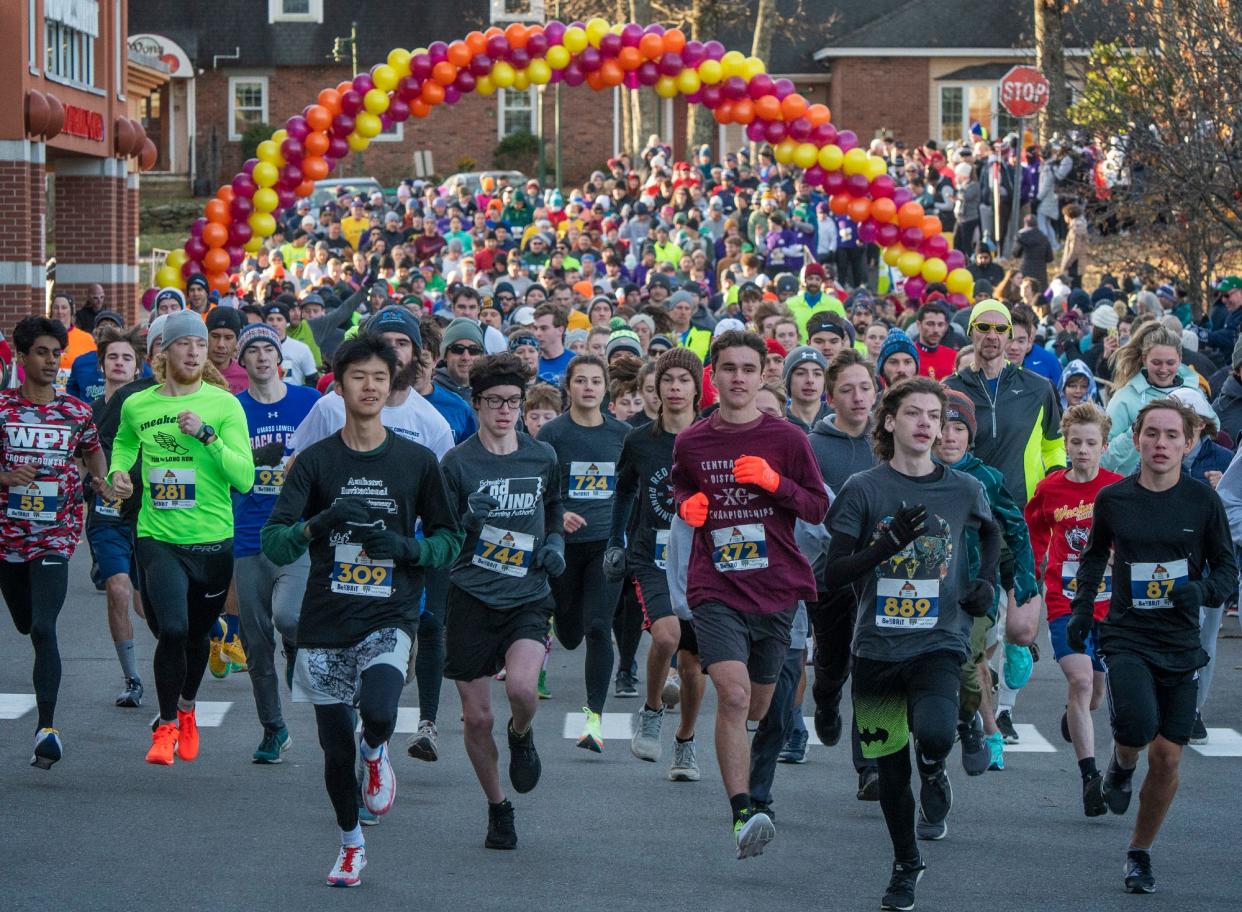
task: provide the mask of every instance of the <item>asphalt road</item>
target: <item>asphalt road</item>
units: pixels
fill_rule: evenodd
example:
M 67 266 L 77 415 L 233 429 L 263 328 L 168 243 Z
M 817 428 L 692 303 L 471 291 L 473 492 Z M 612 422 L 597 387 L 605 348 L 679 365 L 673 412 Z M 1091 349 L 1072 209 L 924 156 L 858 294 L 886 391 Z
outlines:
M 144 764 L 155 694 L 137 711 L 112 706 L 121 678 L 106 626 L 103 597 L 89 586 L 84 549 L 73 562 L 71 589 L 59 627 L 64 673 L 58 718 L 67 758 L 48 773 L 28 767 L 34 724 L 29 645 L 6 624 L 0 636 L 0 825 L 5 872 L 2 910 L 238 910 L 426 908 L 456 910 L 875 909 L 886 884 L 891 853 L 877 804 L 858 803 L 847 747 L 811 747 L 806 765 L 778 767 L 775 789 L 778 837 L 761 859 L 735 860 L 727 806 L 711 747 L 713 704 L 710 688 L 700 729 L 701 783 L 669 783 L 666 778 L 672 733 L 666 722 L 664 760 L 654 765 L 633 759 L 624 740 L 609 740 L 601 757 L 579 750 L 564 736 L 567 716 L 582 707 L 582 654 L 555 649 L 550 667 L 553 699 L 541 703 L 534 730 L 543 761 L 543 782 L 530 795 L 514 796 L 520 845 L 514 853 L 484 850 L 486 806 L 463 751 L 456 691 L 446 685 L 441 708 L 441 760 L 431 765 L 404 756 L 405 734 L 396 735 L 397 802 L 379 826 L 366 829 L 369 863 L 361 890 L 331 890 L 322 883 L 336 855 L 337 833 L 321 780 L 322 766 L 310 707 L 290 706 L 287 713 L 294 743 L 281 766 L 254 766 L 249 758 L 261 735 L 245 674 L 203 683 L 200 718 L 219 717 L 219 725 L 203 728 L 200 759 L 168 768 Z M 1154 854 L 1158 894 L 1132 897 L 1121 889 L 1121 869 L 1132 819 L 1083 817 L 1074 755 L 1057 730 L 1065 689 L 1044 637 L 1044 656 L 1017 707 L 1026 747 L 1047 746 L 1044 752 L 1007 752 L 1005 771 L 967 780 L 954 753 L 950 768 L 956 796 L 947 840 L 923 846 L 928 871 L 919 888 L 919 909 L 1124 910 L 1239 909 L 1238 840 L 1241 816 L 1242 639 L 1224 638 L 1207 719 L 1217 757 L 1187 750 L 1180 791 Z M 137 621 L 141 669 L 150 684 L 151 638 Z M 639 701 L 609 699 L 609 713 L 635 713 Z M 1097 714 L 1100 757 L 1108 757 L 1106 714 Z M 627 719 L 608 715 L 605 729 L 625 729 Z M 417 706 L 416 687 L 410 686 L 402 705 Z M 418 714 L 411 708 L 401 728 L 414 728 Z

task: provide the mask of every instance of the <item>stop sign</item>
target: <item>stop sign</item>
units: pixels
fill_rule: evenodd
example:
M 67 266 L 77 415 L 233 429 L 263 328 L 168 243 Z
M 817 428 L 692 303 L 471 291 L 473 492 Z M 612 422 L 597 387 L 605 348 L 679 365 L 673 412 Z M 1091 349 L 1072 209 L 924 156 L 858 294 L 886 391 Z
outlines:
M 1029 66 L 1019 65 L 1012 67 L 1001 80 L 999 97 L 1000 103 L 1011 116 L 1022 118 L 1032 116 L 1044 108 L 1048 101 L 1050 89 L 1048 81 L 1039 69 Z

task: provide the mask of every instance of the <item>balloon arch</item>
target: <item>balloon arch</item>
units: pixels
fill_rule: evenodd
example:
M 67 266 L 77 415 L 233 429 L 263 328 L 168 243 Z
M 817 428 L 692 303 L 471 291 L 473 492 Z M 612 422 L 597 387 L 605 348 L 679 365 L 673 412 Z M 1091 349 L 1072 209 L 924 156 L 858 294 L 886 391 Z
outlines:
M 395 49 L 368 72 L 320 92 L 317 99 L 258 146 L 256 156 L 206 204 L 183 248 L 171 251 L 156 276 L 159 286 L 183 287 L 190 274 L 204 273 L 212 290 L 226 291 L 230 275 L 277 230 L 277 217 L 314 188 L 350 152 L 363 152 L 380 132 L 410 118 L 425 118 L 439 105 L 453 105 L 470 92 L 488 96 L 499 90 L 560 82 L 594 89 L 651 87 L 662 98 L 684 95 L 687 101 L 707 106 L 719 124 L 744 124 L 749 140 L 772 144 L 776 161 L 801 168 L 805 181 L 829 194 L 831 210 L 858 223 L 858 239 L 883 247 L 883 261 L 906 276 L 905 292 L 917 298 L 929 282 L 946 282 L 952 302 L 964 307 L 974 284 L 961 251 L 952 250 L 939 222 L 887 175 L 887 163 L 860 147 L 853 131 L 836 129 L 827 106 L 808 103 L 788 79 L 772 80 L 760 59 L 725 49 L 719 41 L 688 41 L 680 29 L 592 20 L 586 23 L 515 24 L 473 33 L 449 44 L 438 41 L 413 51 Z

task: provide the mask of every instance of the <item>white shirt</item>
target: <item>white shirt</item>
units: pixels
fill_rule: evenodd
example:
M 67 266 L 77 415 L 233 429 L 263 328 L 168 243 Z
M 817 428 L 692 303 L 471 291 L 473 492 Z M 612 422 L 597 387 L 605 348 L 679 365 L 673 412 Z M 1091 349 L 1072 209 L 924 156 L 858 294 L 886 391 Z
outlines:
M 454 445 L 452 431 L 444 417 L 418 393 L 411 389 L 402 405 L 384 407 L 381 413 L 381 423 L 398 435 L 429 448 L 440 460 Z M 295 432 L 289 446 L 294 455 L 343 428 L 345 423 L 345 408 L 343 400 L 335 391 L 330 391 L 320 398 Z
M 305 343 L 287 336 L 281 343 L 282 361 L 282 378 L 285 382 L 303 386 L 306 378 L 319 372 L 312 351 Z
M 487 354 L 494 354 L 508 351 L 508 343 L 506 337 L 498 330 L 492 326 L 482 325 L 484 336 L 484 348 Z

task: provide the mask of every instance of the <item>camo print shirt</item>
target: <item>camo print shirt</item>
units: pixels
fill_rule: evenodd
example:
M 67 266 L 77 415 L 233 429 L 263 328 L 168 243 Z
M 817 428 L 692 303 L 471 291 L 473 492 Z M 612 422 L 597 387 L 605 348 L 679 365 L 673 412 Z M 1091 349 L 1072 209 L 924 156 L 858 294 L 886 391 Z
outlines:
M 76 398 L 60 393 L 48 404 L 36 404 L 23 397 L 19 388 L 0 391 L 0 462 L 5 472 L 29 463 L 39 467 L 38 475 L 29 485 L 13 485 L 0 489 L 3 493 L 4 520 L 0 525 L 5 562 L 24 562 L 49 553 L 71 557 L 81 533 L 83 504 L 81 479 L 74 462 L 75 455 L 93 453 L 101 447 L 90 407 Z

